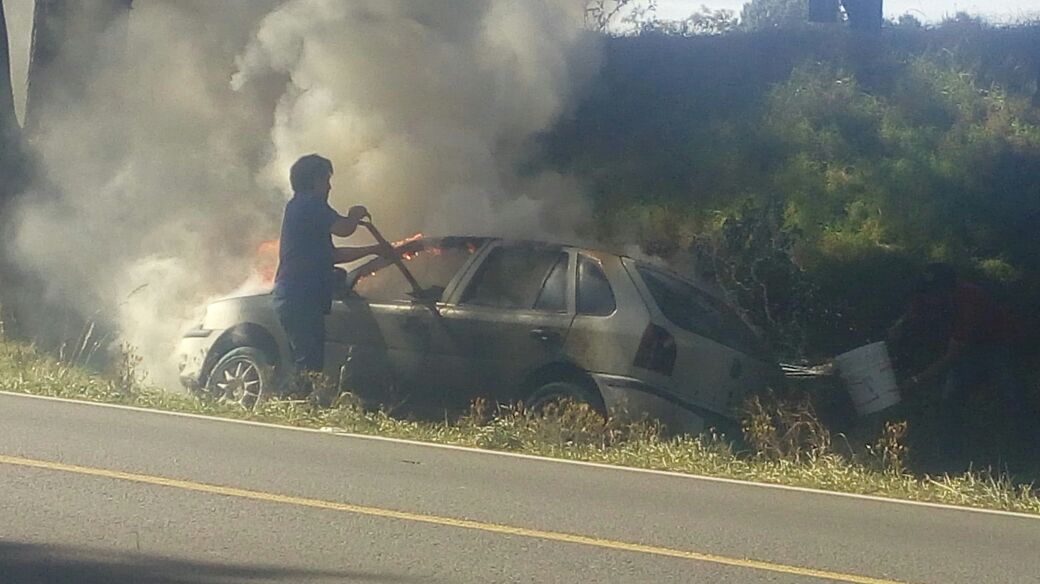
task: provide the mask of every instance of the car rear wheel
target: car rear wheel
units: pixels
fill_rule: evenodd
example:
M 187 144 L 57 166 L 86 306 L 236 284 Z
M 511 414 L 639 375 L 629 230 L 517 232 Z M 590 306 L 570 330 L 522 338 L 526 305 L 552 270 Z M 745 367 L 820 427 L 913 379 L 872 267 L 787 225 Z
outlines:
M 210 396 L 221 403 L 235 403 L 247 409 L 253 409 L 269 395 L 273 386 L 272 367 L 263 351 L 253 347 L 239 347 L 228 352 L 217 362 L 209 376 L 206 389 Z
M 600 395 L 596 392 L 582 385 L 567 381 L 559 381 L 545 384 L 530 395 L 527 402 L 527 409 L 537 414 L 547 413 L 553 409 L 564 407 L 569 403 L 579 405 L 584 404 L 601 416 L 606 417 L 606 408 Z

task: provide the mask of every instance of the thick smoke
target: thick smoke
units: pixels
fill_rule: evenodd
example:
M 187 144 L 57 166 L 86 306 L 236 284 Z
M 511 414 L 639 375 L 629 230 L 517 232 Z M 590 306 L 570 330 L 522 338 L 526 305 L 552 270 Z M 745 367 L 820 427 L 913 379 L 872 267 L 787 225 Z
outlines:
M 595 71 L 597 53 L 591 36 L 581 28 L 585 2 L 492 0 L 360 1 L 294 0 L 265 18 L 254 41 L 239 60 L 233 86 L 248 87 L 252 79 L 274 73 L 289 74 L 291 81 L 277 108 L 272 138 L 276 153 L 263 172 L 263 182 L 286 189 L 286 168 L 300 155 L 316 150 L 332 158 L 335 168 L 333 201 L 341 207 L 357 202 L 368 206 L 378 220 L 399 230 L 506 232 L 510 235 L 568 233 L 583 214 L 576 186 L 563 177 L 547 173 L 523 174 L 517 171 L 530 160 L 532 142 L 562 115 L 577 87 Z
M 303 153 L 320 152 L 335 164 L 333 204 L 342 210 L 355 203 L 367 204 L 388 235 L 405 235 L 416 230 L 537 235 L 569 233 L 585 215 L 578 187 L 565 177 L 531 170 L 536 139 L 564 114 L 579 85 L 596 71 L 595 41 L 581 29 L 583 1 L 447 0 L 296 0 L 285 3 L 137 0 L 127 29 L 118 32 L 127 49 L 97 67 L 87 94 L 73 104 L 44 110 L 33 143 L 47 172 L 19 210 L 15 248 L 22 263 L 42 276 L 50 298 L 91 319 L 115 324 L 121 341 L 137 348 L 153 381 L 172 388 L 176 383 L 171 355 L 178 335 L 206 301 L 236 289 L 250 276 L 259 242 L 276 237 L 290 163 Z

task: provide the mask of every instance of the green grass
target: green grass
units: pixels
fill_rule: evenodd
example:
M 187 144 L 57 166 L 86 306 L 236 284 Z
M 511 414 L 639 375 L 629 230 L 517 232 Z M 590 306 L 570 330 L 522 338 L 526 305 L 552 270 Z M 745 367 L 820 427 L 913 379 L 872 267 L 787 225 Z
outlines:
M 419 422 L 396 419 L 379 412 L 366 412 L 347 404 L 322 410 L 303 402 L 267 402 L 254 411 L 198 399 L 188 395 L 139 386 L 125 370 L 105 377 L 55 360 L 27 346 L 0 341 L 0 391 L 76 399 L 311 428 L 326 428 L 342 431 L 659 470 L 965 506 L 1040 514 L 1040 492 L 1031 485 L 1015 485 L 1009 478 L 979 471 L 952 476 L 915 476 L 902 469 L 905 450 L 900 444 L 901 428 L 895 424 L 861 456 L 837 453 L 830 445 L 829 436 L 804 410 L 784 411 L 756 402 L 744 427 L 754 452 L 736 452 L 727 441 L 714 437 L 667 437 L 651 422 L 624 425 L 606 422 L 581 407 L 567 408 L 543 418 L 534 418 L 509 409 L 491 414 L 483 404 L 477 403 L 470 414 L 452 422 Z M 132 367 L 133 359 L 122 361 Z

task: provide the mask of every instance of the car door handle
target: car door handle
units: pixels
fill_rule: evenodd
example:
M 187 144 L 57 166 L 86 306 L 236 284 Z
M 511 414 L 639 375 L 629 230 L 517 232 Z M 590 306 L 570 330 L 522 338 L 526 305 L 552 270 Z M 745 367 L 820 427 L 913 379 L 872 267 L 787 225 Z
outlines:
M 549 329 L 537 328 L 530 331 L 530 336 L 537 340 L 544 342 L 555 342 L 560 340 L 560 334 L 557 332 Z

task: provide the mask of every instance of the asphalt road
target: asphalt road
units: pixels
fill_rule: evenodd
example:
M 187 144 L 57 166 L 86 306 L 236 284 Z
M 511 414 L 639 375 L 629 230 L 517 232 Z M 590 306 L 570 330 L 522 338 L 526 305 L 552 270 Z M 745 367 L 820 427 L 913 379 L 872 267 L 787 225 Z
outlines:
M 493 582 L 662 582 L 749 583 L 857 582 L 870 583 L 1040 582 L 1040 519 L 911 505 L 362 438 L 267 427 L 0 394 L 0 582 L 137 582 L 148 583 L 305 582 L 442 583 Z

